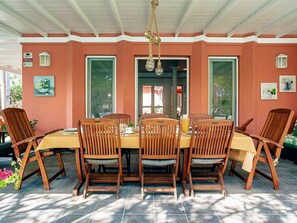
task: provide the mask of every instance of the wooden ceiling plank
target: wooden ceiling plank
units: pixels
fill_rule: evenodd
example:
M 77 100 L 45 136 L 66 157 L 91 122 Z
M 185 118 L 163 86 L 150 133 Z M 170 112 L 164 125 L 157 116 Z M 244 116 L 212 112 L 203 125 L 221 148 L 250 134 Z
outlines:
M 188 7 L 186 7 L 186 9 L 184 13 L 182 14 L 184 15 L 181 20 L 181 21 L 178 26 L 178 28 L 177 28 L 175 33 L 175 37 L 178 37 L 185 23 L 191 14 L 193 10 L 194 7 L 199 0 L 191 0 Z
M 233 0 L 235 1 L 229 1 L 224 7 L 212 20 L 203 31 L 203 35 L 204 35 L 208 34 L 215 25 L 223 19 L 221 18 L 224 18 L 234 7 L 238 2 L 238 0 Z
M 240 22 L 237 26 L 233 28 L 227 33 L 227 37 L 231 37 L 232 35 L 236 34 L 238 30 L 239 30 L 248 23 L 254 20 L 258 17 L 260 16 L 271 8 L 273 7 L 280 2 L 282 1 L 280 0 L 270 0 L 272 1 L 268 1 L 265 3 L 259 8 L 254 12 L 250 14 L 247 18 Z
M 297 22 L 295 22 L 295 23 L 289 26 L 285 27 L 280 31 L 276 33 L 275 37 L 278 38 L 279 38 L 292 32 L 297 30 Z
M 118 10 L 117 6 L 114 0 L 109 0 L 109 2 L 113 12 L 113 15 L 120 31 L 122 35 L 124 34 L 124 30 L 123 26 Z
M 297 8 L 295 9 L 289 13 L 284 15 L 284 16 L 279 18 L 275 20 L 269 24 L 262 28 L 257 31 L 256 31 L 255 35 L 258 36 L 262 34 L 263 34 L 276 26 L 281 24 L 287 21 L 296 17 L 297 17 Z
M 28 0 L 26 1 L 43 15 L 47 18 L 52 22 L 54 23 L 60 28 L 68 35 L 71 35 L 71 30 L 70 30 L 67 28 L 51 14 L 38 3 L 37 4 L 36 0 Z
M 13 35 L 14 36 L 16 36 L 19 37 L 23 35 L 19 32 L 10 27 L 0 23 L 0 29 L 1 29 L 6 32 Z
M 96 37 L 100 37 L 99 36 L 98 32 L 94 26 L 83 11 L 82 10 L 78 4 L 77 4 L 76 0 L 68 0 L 68 2 L 72 7 L 75 11 L 86 24 L 92 29 L 93 33 Z
M 6 6 L 2 3 L 0 3 L 0 10 L 11 17 L 20 22 L 25 24 L 31 28 L 39 34 L 45 37 L 47 37 L 47 33 L 40 28 L 34 24 L 32 23 L 24 17 L 20 15 L 16 12 Z

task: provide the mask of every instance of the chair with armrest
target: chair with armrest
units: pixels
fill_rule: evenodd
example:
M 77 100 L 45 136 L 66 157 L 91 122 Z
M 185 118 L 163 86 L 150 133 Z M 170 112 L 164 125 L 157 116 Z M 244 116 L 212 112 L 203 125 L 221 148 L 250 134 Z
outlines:
M 187 180 L 189 181 L 190 191 L 191 196 L 194 197 L 194 190 L 221 190 L 224 195 L 226 195 L 224 185 L 223 175 L 225 171 L 227 164 L 229 156 L 230 147 L 234 132 L 234 122 L 227 120 L 216 120 L 203 120 L 197 121 L 195 125 L 196 131 L 192 131 L 190 146 L 189 157 L 187 169 Z M 196 165 L 202 166 L 217 165 L 217 172 L 211 170 L 207 171 L 195 168 L 195 172 L 193 167 L 198 166 Z M 193 184 L 193 181 L 214 181 L 219 182 L 216 184 Z
M 129 114 L 119 113 L 111 113 L 113 114 L 108 114 L 103 116 L 103 118 L 105 118 L 115 120 L 120 124 L 124 124 L 128 125 L 131 121 L 131 116 Z M 131 159 L 130 149 L 122 149 L 122 155 L 125 155 L 127 165 L 127 169 L 128 177 L 130 174 L 130 162 L 131 164 L 130 157 Z M 103 165 L 103 169 L 105 169 L 104 167 Z
M 278 163 L 283 145 L 284 139 L 287 133 L 294 114 L 293 110 L 280 108 L 276 109 L 270 110 L 267 117 L 261 132 L 260 135 L 250 135 L 256 142 L 256 154 L 253 160 L 252 168 L 246 179 L 235 170 L 237 161 L 233 160 L 232 161 L 231 167 L 229 175 L 235 174 L 241 179 L 246 182 L 246 189 L 249 190 L 251 189 L 254 176 L 256 172 L 269 180 L 273 182 L 273 188 L 278 191 L 279 185 L 277 173 L 275 167 Z M 258 162 L 262 162 L 268 164 L 270 172 L 270 175 L 263 171 L 257 168 Z
M 156 113 L 146 113 L 142 115 L 141 116 L 141 120 L 145 119 L 154 118 L 166 118 L 170 117 L 166 114 Z
M 59 150 L 36 151 L 37 145 L 38 145 L 37 140 L 41 139 L 44 136 L 35 136 L 33 131 L 31 127 L 25 110 L 18 108 L 7 108 L 0 111 L 3 117 L 6 125 L 7 131 L 11 139 L 14 151 L 17 161 L 21 163 L 19 175 L 21 179 L 20 183 L 17 189 L 20 189 L 23 181 L 35 174 L 41 174 L 45 190 L 50 190 L 50 182 L 60 175 L 64 176 L 66 175 L 61 155 Z M 49 156 L 54 154 L 57 156 L 58 164 L 60 169 L 55 175 L 50 178 L 49 179 L 45 168 L 44 161 L 45 157 Z M 35 170 L 25 176 L 24 175 L 27 163 L 37 161 L 39 167 Z
M 121 153 L 120 136 L 119 123 L 114 120 L 107 119 L 101 118 L 90 118 L 88 119 L 80 120 L 78 124 L 78 132 L 80 144 L 80 152 L 82 156 L 82 161 L 84 170 L 86 174 L 86 180 L 83 195 L 85 199 L 88 191 L 99 191 L 116 192 L 117 200 L 119 197 L 120 185 L 123 181 L 122 176 L 122 160 Z M 116 165 L 118 170 L 117 173 L 113 173 L 107 174 L 92 172 L 90 167 L 93 165 Z M 103 185 L 99 186 L 94 184 L 97 183 L 116 183 L 116 186 L 108 185 Z
M 178 120 L 165 118 L 156 118 L 154 119 L 145 119 L 140 122 L 139 145 L 139 175 L 141 178 L 141 198 L 144 199 L 144 192 L 173 192 L 177 201 L 176 179 L 178 171 L 180 151 L 180 123 Z M 155 173 L 145 173 L 144 166 L 164 167 L 171 166 L 171 172 L 170 174 L 159 171 Z M 170 184 L 173 186 L 161 187 L 150 187 L 144 188 L 145 183 L 156 184 Z
M 247 127 L 253 120 L 253 118 L 251 118 L 249 119 L 240 126 L 239 126 L 234 129 L 239 132 L 245 132 Z
M 213 116 L 209 114 L 199 113 L 193 113 L 189 115 L 190 125 L 191 126 L 193 126 L 195 123 L 196 122 L 200 120 L 209 119 L 213 119 Z

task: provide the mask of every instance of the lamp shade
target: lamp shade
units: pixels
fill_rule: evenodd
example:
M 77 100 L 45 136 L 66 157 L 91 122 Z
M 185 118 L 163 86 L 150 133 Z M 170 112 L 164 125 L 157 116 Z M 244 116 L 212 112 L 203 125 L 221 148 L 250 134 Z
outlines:
M 276 68 L 287 68 L 288 62 L 288 56 L 284 54 L 280 54 L 276 56 Z
M 50 54 L 46 52 L 43 52 L 39 54 L 39 66 L 45 67 L 49 67 L 51 63 Z

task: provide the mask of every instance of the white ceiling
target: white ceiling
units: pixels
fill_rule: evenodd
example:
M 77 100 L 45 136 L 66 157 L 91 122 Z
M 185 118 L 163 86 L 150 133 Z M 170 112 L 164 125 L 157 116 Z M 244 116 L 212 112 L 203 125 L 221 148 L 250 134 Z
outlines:
M 74 33 L 87 33 L 100 38 L 100 34 L 112 34 L 141 35 L 146 31 L 150 13 L 150 0 L 0 0 L 0 69 L 4 67 L 21 70 L 21 48 L 16 39 L 24 34 L 38 34 L 44 38 L 51 34 L 61 34 L 70 35 Z M 297 0 L 159 0 L 159 5 L 157 8 L 157 17 L 159 32 L 165 34 L 173 34 L 177 37 L 185 35 L 206 35 L 217 34 L 224 35 L 231 38 L 240 35 L 252 35 L 260 37 L 263 35 L 272 35 L 277 38 L 283 37 L 286 35 L 293 35 L 297 36 Z

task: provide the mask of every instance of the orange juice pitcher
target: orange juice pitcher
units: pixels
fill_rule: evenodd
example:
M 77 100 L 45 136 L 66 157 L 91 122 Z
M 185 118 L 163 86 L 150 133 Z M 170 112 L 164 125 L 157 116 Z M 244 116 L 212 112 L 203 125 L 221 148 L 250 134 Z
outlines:
M 182 132 L 187 133 L 189 130 L 189 118 L 186 116 L 182 116 L 181 120 Z

